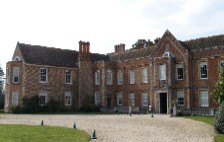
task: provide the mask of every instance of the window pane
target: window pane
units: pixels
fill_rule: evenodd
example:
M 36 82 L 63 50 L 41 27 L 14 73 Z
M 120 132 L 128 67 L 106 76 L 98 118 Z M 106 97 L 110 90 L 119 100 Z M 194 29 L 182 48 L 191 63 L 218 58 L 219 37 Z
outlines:
M 132 106 L 136 105 L 135 104 L 135 94 L 134 93 L 130 93 L 129 96 L 129 103 L 131 103 L 131 107 Z M 129 105 L 130 105 L 130 104 L 129 104 Z
M 112 83 L 112 71 L 111 70 L 107 70 L 107 84 L 111 85 Z
M 39 102 L 41 106 L 42 106 L 46 105 L 47 101 L 47 93 L 41 92 L 40 94 L 39 92 L 39 97 L 40 101 L 39 99 L 40 102 Z
M 176 91 L 177 95 L 177 105 L 179 106 L 183 106 L 184 104 L 184 91 L 180 90 L 182 91 Z
M 96 85 L 100 85 L 100 70 L 97 70 L 95 73 L 95 83 Z
M 206 90 L 202 91 L 200 91 L 201 103 L 201 107 L 208 107 L 208 91 Z
M 159 74 L 160 80 L 166 80 L 166 65 L 159 65 Z
M 142 83 L 148 83 L 147 69 L 148 68 L 142 68 Z
M 207 62 L 202 62 L 201 64 L 200 62 L 200 67 L 201 79 L 207 79 Z
M 123 97 L 121 92 L 119 92 L 117 98 L 117 104 L 118 106 L 122 106 L 123 104 Z
M 7 68 L 6 75 L 7 80 L 7 84 L 10 83 L 10 73 L 9 68 Z
M 18 92 L 12 92 L 12 104 L 13 106 L 17 106 L 18 104 L 19 95 Z
M 130 79 L 129 77 L 130 84 L 135 84 L 135 74 L 134 70 L 130 70 L 129 75 Z
M 119 86 L 121 84 L 123 84 L 123 72 L 120 70 L 118 73 L 118 82 Z
M 66 71 L 65 78 L 65 80 L 66 78 L 65 83 L 71 83 L 71 72 L 70 71 Z
M 182 64 L 178 64 L 176 65 L 177 79 L 181 79 L 179 80 L 183 79 L 183 65 Z
M 220 67 L 224 67 L 224 60 L 221 60 L 220 63 Z
M 142 92 L 142 106 L 148 106 L 148 93 L 144 92 L 143 94 Z
M 43 82 L 47 82 L 47 70 L 45 68 L 41 68 L 40 73 L 40 81 Z
M 101 93 L 97 92 L 95 94 L 95 105 L 100 105 L 100 94 Z
M 13 67 L 13 81 L 14 83 L 18 83 L 19 81 L 19 67 Z
M 65 106 L 71 106 L 72 102 L 72 99 L 71 92 L 65 92 Z

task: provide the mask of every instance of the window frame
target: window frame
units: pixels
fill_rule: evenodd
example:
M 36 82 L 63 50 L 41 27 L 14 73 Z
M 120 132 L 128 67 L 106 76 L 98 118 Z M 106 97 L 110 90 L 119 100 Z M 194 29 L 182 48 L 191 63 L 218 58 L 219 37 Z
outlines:
M 200 107 L 209 107 L 209 94 L 208 90 L 199 90 L 200 100 Z M 202 95 L 206 95 L 207 96 L 203 96 L 207 98 L 202 98 Z M 206 94 L 202 94 L 202 92 L 206 92 Z M 206 102 L 206 103 L 203 102 L 207 101 Z
M 148 71 L 146 67 L 143 67 L 142 70 L 142 82 L 143 84 L 147 84 L 148 82 Z
M 39 105 L 42 106 L 46 106 L 48 101 L 48 97 L 47 99 L 48 96 L 48 93 L 46 92 L 39 92 Z M 45 103 L 42 103 L 42 99 L 41 98 L 43 95 L 45 97 L 44 102 Z
M 224 67 L 224 60 L 220 60 L 219 65 L 220 69 L 222 67 Z
M 95 85 L 100 85 L 100 70 L 96 70 L 95 73 Z
M 208 63 L 206 62 L 200 62 L 199 66 L 200 74 L 200 79 L 208 79 Z M 206 65 L 206 69 L 203 69 L 205 65 Z M 202 71 L 207 71 L 204 73 L 202 73 Z M 205 77 L 202 77 L 203 74 Z
M 72 84 L 72 74 L 70 70 L 66 70 L 65 73 L 65 84 Z M 68 73 L 69 73 L 69 74 L 68 75 Z M 67 81 L 67 79 L 68 79 L 68 80 Z
M 109 69 L 108 71 L 107 69 L 106 80 L 107 85 L 112 85 L 113 83 L 113 74 L 112 70 Z
M 148 92 L 142 92 L 141 95 L 141 106 L 145 107 L 146 105 L 148 108 L 149 101 L 148 100 L 149 96 L 148 98 Z M 145 95 L 145 96 L 144 97 L 144 95 Z M 146 103 L 145 104 L 145 102 L 146 102 Z
M 166 80 L 166 64 L 160 64 L 159 67 L 159 80 L 164 81 L 162 80 Z
M 184 78 L 184 71 L 183 64 L 176 64 L 176 79 L 179 80 L 183 80 Z M 179 70 L 179 69 L 181 69 L 181 74 Z M 180 73 L 180 74 L 179 75 L 179 73 Z
M 132 84 L 130 85 L 135 84 L 135 70 L 134 69 L 130 69 L 129 72 L 129 84 Z
M 131 106 L 135 106 L 135 94 L 133 93 L 129 93 L 129 97 L 128 95 L 129 101 L 131 101 Z
M 121 70 L 119 70 L 117 74 L 117 81 L 118 85 L 122 85 L 123 83 L 123 71 Z
M 66 93 L 65 91 L 64 98 L 64 105 L 67 106 L 71 106 L 72 104 L 72 92 L 68 91 Z M 69 104 L 67 98 L 67 97 L 69 97 Z
M 5 94 L 5 107 L 8 107 L 9 105 L 10 100 L 9 97 L 10 99 L 9 94 L 7 91 Z
M 118 92 L 117 97 L 117 106 L 123 106 L 123 92 Z M 121 102 L 121 103 L 120 104 L 120 102 Z
M 13 67 L 13 83 L 19 83 L 19 75 L 20 71 L 19 73 L 19 67 Z
M 19 92 L 15 91 L 13 91 L 12 94 L 12 106 L 18 106 L 19 102 Z M 16 96 L 16 97 L 15 98 L 15 96 Z
M 6 70 L 6 83 L 9 84 L 10 82 L 10 69 L 8 67 Z
M 185 96 L 184 98 L 185 94 L 184 96 L 184 90 L 176 90 L 176 94 L 177 102 L 176 101 L 177 106 L 184 106 L 185 104 Z M 179 100 L 179 97 L 181 99 L 182 97 L 183 100 Z
M 100 92 L 95 92 L 95 97 L 94 101 L 95 99 L 94 104 L 98 106 L 101 104 L 101 99 Z
M 48 81 L 48 69 L 46 68 L 40 68 L 40 83 L 47 83 Z M 42 70 L 45 70 L 45 74 L 42 73 Z M 45 77 L 45 80 L 42 80 L 42 77 Z

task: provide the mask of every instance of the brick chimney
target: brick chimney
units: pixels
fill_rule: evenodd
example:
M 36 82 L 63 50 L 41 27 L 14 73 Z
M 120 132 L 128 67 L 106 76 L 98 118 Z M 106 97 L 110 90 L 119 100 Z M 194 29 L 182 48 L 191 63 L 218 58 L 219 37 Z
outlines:
M 119 45 L 115 45 L 115 53 L 120 53 L 125 52 L 125 44 L 117 44 Z
M 79 41 L 79 58 L 82 59 L 89 59 L 90 55 L 89 48 L 90 50 L 90 43 L 89 42 Z

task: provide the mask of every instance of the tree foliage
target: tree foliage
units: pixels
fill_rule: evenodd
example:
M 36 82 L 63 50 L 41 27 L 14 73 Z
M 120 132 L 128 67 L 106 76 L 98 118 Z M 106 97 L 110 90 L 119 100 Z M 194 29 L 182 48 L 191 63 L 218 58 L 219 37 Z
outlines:
M 220 108 L 220 109 L 216 114 L 215 119 L 215 123 L 214 127 L 216 131 L 220 134 L 224 134 L 224 102 L 222 102 Z
M 219 104 L 221 104 L 224 100 L 224 67 L 220 68 L 219 74 L 219 78 L 216 83 L 216 89 L 214 91 L 214 100 Z
M 137 43 L 136 41 L 133 45 L 132 43 L 132 48 L 130 50 L 138 49 L 143 48 L 147 48 L 147 47 L 155 45 L 159 42 L 160 38 L 156 38 L 154 41 L 154 42 L 149 39 L 148 40 L 142 39 L 137 40 Z
M 0 109 L 3 109 L 4 107 L 4 101 L 3 88 L 4 83 L 3 79 L 4 73 L 2 68 L 1 67 L 0 65 Z

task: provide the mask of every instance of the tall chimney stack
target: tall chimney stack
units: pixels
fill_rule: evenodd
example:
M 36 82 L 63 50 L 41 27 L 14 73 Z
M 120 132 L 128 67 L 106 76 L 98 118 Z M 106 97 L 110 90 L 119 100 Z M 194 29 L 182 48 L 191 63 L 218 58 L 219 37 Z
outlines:
M 121 43 L 123 44 L 119 44 L 114 46 L 115 48 L 115 53 L 120 53 L 125 52 L 125 44 Z

